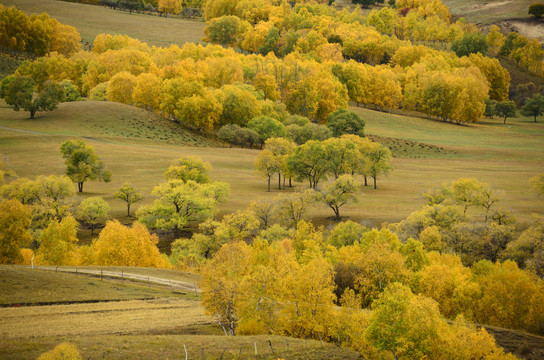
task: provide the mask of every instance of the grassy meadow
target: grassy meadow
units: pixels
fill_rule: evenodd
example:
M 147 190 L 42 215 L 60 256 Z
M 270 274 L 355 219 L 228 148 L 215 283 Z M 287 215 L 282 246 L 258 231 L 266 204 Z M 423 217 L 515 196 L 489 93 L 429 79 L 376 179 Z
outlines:
M 19 176 L 32 178 L 41 175 L 62 175 L 66 169 L 59 150 L 60 144 L 69 139 L 81 139 L 94 147 L 113 174 L 111 183 L 87 182 L 78 197 L 102 196 L 112 205 L 112 216 L 130 224 L 134 219 L 126 217 L 126 206 L 122 201 L 113 198 L 113 193 L 125 182 L 131 182 L 144 196 L 144 200 L 131 208 L 133 213 L 139 205 L 153 202 L 151 190 L 164 180 L 163 171 L 179 156 L 195 155 L 212 164 L 211 179 L 228 182 L 231 187 L 231 199 L 220 208 L 219 216 L 246 208 L 252 200 L 273 199 L 278 195 L 294 189 L 266 191 L 266 180 L 255 172 L 254 161 L 260 150 L 230 148 L 211 137 L 192 132 L 156 115 L 134 107 L 116 103 L 84 101 L 61 104 L 57 110 L 41 113 L 32 121 L 25 112 L 15 112 L 7 106 L 0 106 L 0 146 L 5 154 L 7 163 Z M 511 210 L 519 219 L 529 219 L 533 213 L 543 214 L 541 199 L 528 187 L 528 179 L 544 171 L 544 122 L 534 123 L 528 118 L 508 119 L 506 126 L 497 118 L 466 126 L 443 123 L 417 116 L 391 114 L 353 107 L 366 121 L 366 134 L 390 147 L 395 155 L 392 163 L 394 170 L 387 176 L 378 177 L 378 190 L 365 186 L 357 204 L 346 205 L 341 211 L 342 217 L 377 227 L 384 223 L 397 222 L 422 206 L 424 202 L 421 194 L 443 183 L 463 177 L 473 177 L 488 183 L 497 190 L 504 191 L 505 197 L 500 206 Z M 333 211 L 320 204 L 309 215 L 319 225 L 334 225 Z M 295 183 L 295 189 L 304 189 L 308 185 L 304 183 Z M 84 244 L 90 239 L 85 231 L 81 235 Z
M 97 35 L 102 33 L 117 34 L 124 34 L 155 46 L 169 46 L 173 44 L 181 45 L 186 42 L 200 42 L 205 25 L 204 21 L 175 18 L 169 18 L 135 13 L 131 14 L 127 12 L 115 10 L 106 7 L 54 0 L 2 0 L 1 3 L 6 6 L 13 5 L 29 14 L 46 12 L 52 17 L 56 18 L 62 23 L 76 27 L 81 35 L 83 43 L 91 43 Z
M 274 359 L 281 357 L 292 359 L 325 358 L 332 359 L 359 359 L 358 353 L 330 344 L 278 336 L 247 336 L 225 337 L 215 319 L 205 314 L 197 298 L 153 286 L 149 288 L 128 282 L 101 280 L 81 275 L 59 273 L 20 266 L 0 266 L 0 359 L 33 359 L 62 342 L 69 342 L 77 346 L 84 359 L 159 359 L 177 359 L 184 358 L 186 347 L 189 358 L 222 359 Z M 156 276 L 166 279 L 179 279 L 179 272 L 156 269 L 130 268 L 130 272 Z M 33 303 L 43 306 L 21 306 L 20 302 Z M 44 302 L 62 302 L 62 304 L 44 304 Z M 108 267 L 109 271 L 122 269 Z M 272 342 L 273 353 L 268 341 Z

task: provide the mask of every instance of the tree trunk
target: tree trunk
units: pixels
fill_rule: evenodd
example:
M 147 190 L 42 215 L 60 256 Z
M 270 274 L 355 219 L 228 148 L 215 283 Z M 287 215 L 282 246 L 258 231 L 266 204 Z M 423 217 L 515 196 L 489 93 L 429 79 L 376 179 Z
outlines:
M 30 119 L 34 119 L 34 118 L 36 111 L 37 110 L 30 110 Z
M 283 189 L 281 187 L 281 173 L 278 173 L 278 188 L 279 190 Z
M 374 176 L 373 179 L 374 189 L 377 189 L 376 180 L 376 176 Z
M 537 121 L 537 117 L 538 116 L 534 115 L 534 120 L 535 124 Z
M 127 216 L 130 217 L 130 203 L 127 203 Z
M 504 124 L 506 124 L 507 117 L 505 115 L 504 120 Z
M 85 183 L 81 182 L 78 182 L 78 192 L 83 192 L 83 184 Z
M 289 187 L 292 187 L 292 179 L 290 176 L 289 181 Z
M 367 181 L 367 176 L 366 175 L 362 175 L 364 176 L 364 186 L 368 186 Z
M 271 176 L 268 176 L 268 192 L 270 192 L 270 188 Z

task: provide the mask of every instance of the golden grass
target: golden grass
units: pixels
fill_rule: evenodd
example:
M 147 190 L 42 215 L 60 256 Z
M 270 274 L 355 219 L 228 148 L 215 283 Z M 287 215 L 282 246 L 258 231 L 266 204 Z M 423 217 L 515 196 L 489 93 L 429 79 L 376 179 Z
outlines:
M 137 39 L 150 45 L 163 46 L 167 47 L 173 44 L 181 45 L 186 42 L 200 42 L 205 25 L 203 21 L 161 17 L 134 13 L 131 15 L 127 12 L 113 10 L 105 7 L 53 0 L 2 0 L 2 5 L 9 6 L 13 5 L 29 14 L 47 12 L 50 16 L 58 19 L 61 23 L 74 26 L 80 32 L 83 42 L 91 43 L 97 35 L 102 33 L 117 34 L 124 34 Z

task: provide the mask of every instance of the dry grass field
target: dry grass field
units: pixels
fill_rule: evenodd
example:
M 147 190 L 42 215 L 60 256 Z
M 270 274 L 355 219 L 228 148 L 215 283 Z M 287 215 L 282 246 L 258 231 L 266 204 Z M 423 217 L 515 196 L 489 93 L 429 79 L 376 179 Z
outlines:
M 149 288 L 121 281 L 101 281 L 87 276 L 32 269 L 21 266 L 0 266 L 0 285 L 1 303 L 5 306 L 0 308 L 0 359 L 34 359 L 40 354 L 63 342 L 70 342 L 77 346 L 84 359 L 182 359 L 185 355 L 184 344 L 190 359 L 274 359 L 281 357 L 292 359 L 359 359 L 358 353 L 329 344 L 268 335 L 227 337 L 223 335 L 214 318 L 205 315 L 198 299 L 165 289 Z M 187 278 L 187 274 L 167 270 L 130 268 L 130 271 L 167 278 Z M 22 299 L 37 302 L 32 306 L 21 306 L 16 304 Z M 43 305 L 43 302 L 64 301 L 62 305 Z M 109 267 L 102 269 L 117 270 L 121 269 Z M 100 301 L 88 304 L 92 300 Z
M 13 5 L 29 14 L 47 12 L 50 16 L 58 19 L 61 23 L 74 26 L 80 32 L 83 42 L 91 43 L 97 35 L 102 33 L 117 34 L 124 34 L 137 39 L 150 45 L 163 46 L 169 46 L 173 44 L 181 45 L 186 42 L 200 42 L 205 25 L 204 21 L 161 17 L 135 13 L 131 15 L 127 12 L 114 10 L 105 7 L 54 0 L 2 0 L 2 5 L 9 6 Z

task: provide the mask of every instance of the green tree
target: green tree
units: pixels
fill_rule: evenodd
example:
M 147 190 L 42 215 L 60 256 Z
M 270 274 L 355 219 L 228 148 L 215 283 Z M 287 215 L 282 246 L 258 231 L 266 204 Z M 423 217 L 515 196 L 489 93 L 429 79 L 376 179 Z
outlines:
M 487 54 L 488 46 L 485 36 L 481 33 L 466 33 L 461 39 L 457 39 L 452 42 L 451 47 L 452 51 L 454 51 L 458 57 L 467 56 L 474 53 L 480 53 L 483 55 Z
M 22 256 L 20 251 L 20 247 L 24 246 L 32 240 L 29 228 L 31 224 L 31 208 L 22 204 L 17 200 L 5 200 L 0 203 L 0 263 L 5 264 L 16 264 L 22 262 Z
M 544 3 L 536 3 L 529 6 L 528 14 L 531 15 L 535 16 L 537 18 L 541 18 L 544 14 Z
M 165 172 L 165 176 L 167 180 L 175 180 L 173 179 L 181 180 L 185 182 L 191 180 L 201 184 L 210 183 L 209 173 L 212 169 L 211 163 L 203 162 L 200 158 L 188 156 L 189 157 L 182 157 L 176 160 Z
M 320 190 L 321 200 L 323 202 L 333 210 L 335 214 L 336 220 L 340 220 L 340 216 L 339 209 L 344 205 L 350 202 L 357 202 L 357 195 L 360 191 L 361 185 L 352 175 L 342 175 L 337 179 L 330 183 L 325 185 L 324 189 Z
M 114 193 L 114 197 L 122 200 L 127 203 L 127 216 L 130 217 L 130 210 L 131 204 L 137 203 L 142 199 L 142 195 L 135 189 L 131 183 L 126 182 L 119 188 L 117 192 Z
M 289 156 L 288 163 L 288 167 L 298 180 L 308 179 L 310 188 L 316 189 L 319 181 L 325 178 L 327 173 L 329 170 L 329 165 L 326 157 L 324 145 L 320 141 L 311 140 L 297 147 L 293 153 Z
M 515 102 L 511 101 L 501 101 L 503 102 L 498 102 L 495 106 L 495 113 L 496 115 L 504 118 L 504 124 L 506 124 L 506 122 L 507 118 L 516 116 L 516 110 L 517 110 Z
M 544 107 L 544 97 L 540 94 L 535 94 L 532 98 L 528 99 L 524 105 L 521 110 L 521 114 L 524 116 L 533 116 L 535 124 L 537 121 L 537 116 L 543 115 Z
M 255 165 L 258 172 L 267 177 L 268 181 L 268 192 L 270 192 L 271 177 L 277 172 L 279 171 L 279 165 L 273 153 L 269 149 L 265 149 L 260 152 L 255 161 Z
M 393 168 L 389 165 L 392 157 L 391 151 L 386 147 L 379 143 L 375 143 L 370 150 L 366 155 L 364 159 L 365 165 L 364 165 L 367 170 L 369 175 L 373 178 L 374 185 L 374 189 L 377 189 L 377 179 L 378 175 L 382 174 L 386 174 Z
M 250 120 L 247 125 L 248 128 L 254 130 L 259 136 L 259 140 L 262 146 L 269 138 L 273 138 L 284 137 L 286 134 L 284 126 L 281 122 L 267 116 L 260 116 Z
M 215 18 L 208 22 L 206 27 L 204 30 L 204 41 L 210 42 L 215 44 L 219 44 L 223 46 L 233 46 L 237 43 L 239 34 L 241 29 L 241 20 L 236 16 L 229 16 L 231 15 Z
M 327 117 L 327 121 L 326 126 L 331 130 L 334 137 L 339 137 L 345 134 L 353 134 L 358 135 L 362 137 L 364 136 L 364 129 L 365 123 L 363 119 L 357 114 L 347 109 L 341 108 L 332 113 Z
M 77 218 L 82 221 L 86 223 L 90 226 L 91 230 L 91 234 L 94 235 L 94 231 L 97 226 L 105 223 L 109 217 L 109 213 L 111 208 L 107 202 L 103 198 L 99 197 L 89 197 L 81 202 L 77 209 Z
M 485 106 L 484 116 L 489 118 L 493 118 L 494 115 L 496 115 L 495 107 L 497 103 L 497 101 L 496 100 L 486 99 L 485 102 Z
M 33 119 L 37 111 L 51 111 L 55 109 L 59 102 L 63 101 L 64 97 L 64 89 L 60 84 L 49 81 L 46 82 L 43 89 L 37 93 L 35 90 L 35 83 L 30 77 L 19 77 L 9 76 L 4 79 L 0 85 L 0 98 L 4 99 L 7 104 L 13 107 L 16 112 L 22 109 L 30 112 L 30 118 Z
M 217 210 L 217 204 L 224 202 L 228 198 L 230 191 L 229 184 L 221 182 L 216 182 L 208 184 L 200 184 L 191 180 L 185 181 L 174 179 L 156 186 L 153 190 L 152 195 L 159 197 L 153 205 L 140 207 L 136 213 L 138 220 L 151 229 L 155 229 L 180 231 L 190 221 L 202 221 L 214 215 Z
M 88 180 L 95 180 L 97 179 L 108 183 L 111 179 L 111 172 L 106 170 L 104 163 L 100 160 L 93 147 L 78 140 L 68 140 L 61 145 L 60 150 L 64 157 L 67 168 L 67 175 L 72 181 L 77 183 L 79 192 L 83 192 L 83 184 Z

